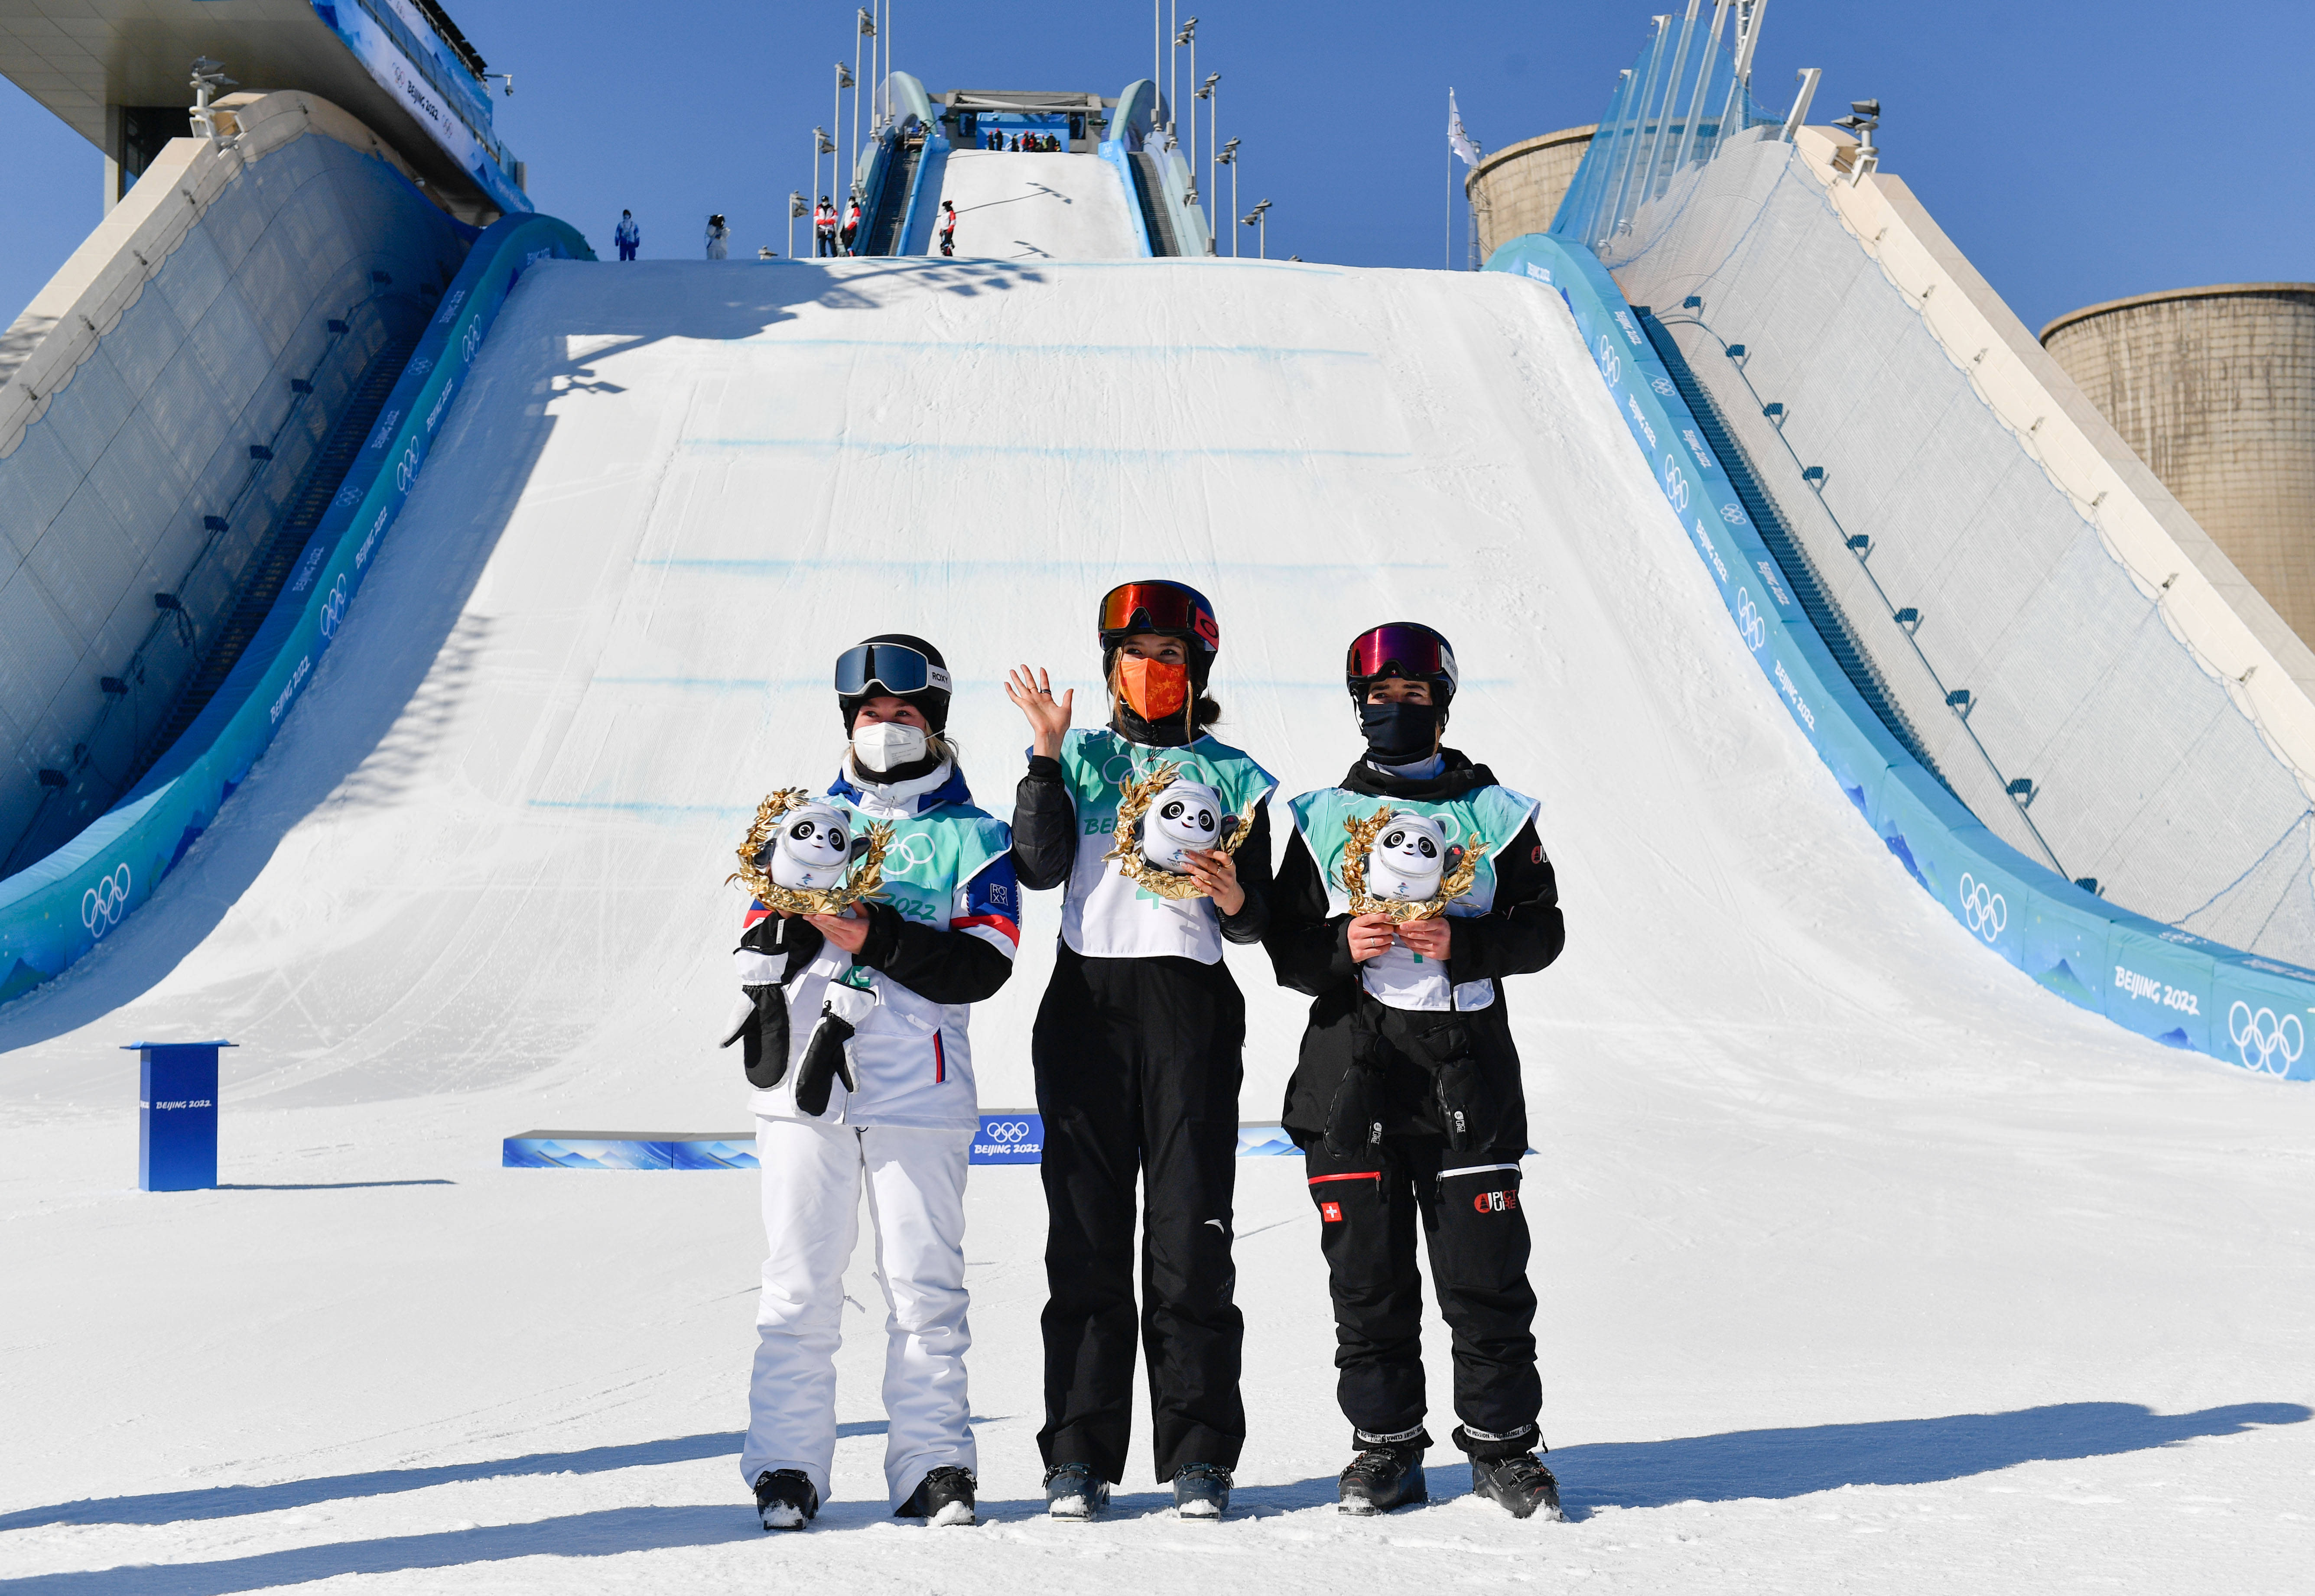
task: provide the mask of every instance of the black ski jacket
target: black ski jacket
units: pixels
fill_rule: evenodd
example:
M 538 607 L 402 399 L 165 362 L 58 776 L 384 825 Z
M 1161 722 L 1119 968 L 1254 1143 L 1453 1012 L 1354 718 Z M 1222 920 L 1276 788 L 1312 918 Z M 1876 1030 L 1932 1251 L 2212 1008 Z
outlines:
M 1468 1013 L 1392 1010 L 1366 993 L 1348 947 L 1349 914 L 1329 915 L 1327 888 L 1299 830 L 1291 836 L 1272 894 L 1272 918 L 1264 941 L 1280 983 L 1315 999 L 1282 1112 L 1285 1126 L 1299 1146 L 1319 1141 L 1341 1113 L 1376 1115 L 1386 1134 L 1438 1134 L 1467 1149 L 1526 1145 L 1524 1099 L 1502 978 L 1545 969 L 1565 948 L 1565 928 L 1553 868 L 1531 821 L 1495 858 L 1497 890 L 1486 915 L 1450 918 L 1450 981 L 1496 980 L 1495 1002 Z M 1445 768 L 1436 776 L 1409 781 L 1358 762 L 1339 785 L 1356 794 L 1441 803 L 1496 783 L 1491 771 L 1453 749 L 1444 749 Z M 1345 1094 L 1346 1077 L 1360 1067 L 1379 1071 L 1379 1104 L 1361 1104 L 1356 1089 Z

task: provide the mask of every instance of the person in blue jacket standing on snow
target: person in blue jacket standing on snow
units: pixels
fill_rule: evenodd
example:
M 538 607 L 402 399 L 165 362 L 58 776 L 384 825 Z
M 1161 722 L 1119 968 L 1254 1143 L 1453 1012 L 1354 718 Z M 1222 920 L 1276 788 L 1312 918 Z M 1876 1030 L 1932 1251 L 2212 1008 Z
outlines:
M 885 633 L 843 652 L 834 679 L 850 747 L 825 799 L 785 811 L 768 847 L 829 873 L 803 886 L 838 882 L 876 825 L 890 826 L 881 893 L 838 916 L 749 909 L 734 960 L 745 998 L 724 1040 L 740 1042 L 753 1098 L 767 1243 L 742 1468 L 766 1530 L 803 1530 L 827 1495 L 837 1432 L 835 1360 L 862 1189 L 866 1188 L 887 1310 L 885 1476 L 895 1515 L 949 1525 L 975 1522 L 975 1441 L 968 1423 L 962 1199 L 978 1110 L 967 1024 L 971 1006 L 998 992 L 1011 974 L 1020 915 L 1007 827 L 974 806 L 945 731 L 952 682 L 939 651 L 918 637 Z
M 630 210 L 623 209 L 622 217 L 615 231 L 615 239 L 620 262 L 630 262 L 636 259 L 640 242 L 640 229 Z

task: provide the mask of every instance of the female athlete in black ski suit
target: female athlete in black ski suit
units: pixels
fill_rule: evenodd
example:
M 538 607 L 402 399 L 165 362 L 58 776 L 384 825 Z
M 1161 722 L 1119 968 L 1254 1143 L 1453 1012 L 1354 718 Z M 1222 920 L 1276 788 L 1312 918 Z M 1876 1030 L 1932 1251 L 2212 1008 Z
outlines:
M 1431 628 L 1403 623 L 1371 629 L 1352 643 L 1345 677 L 1369 749 L 1337 786 L 1296 798 L 1265 942 L 1281 983 L 1315 998 L 1283 1113 L 1285 1127 L 1304 1153 L 1338 1326 L 1338 1396 L 1358 1452 L 1339 1480 L 1342 1511 L 1370 1513 L 1427 1499 L 1421 1459 L 1427 1446 L 1415 1228 L 1423 1229 L 1440 1307 L 1453 1335 L 1455 1442 L 1471 1459 L 1474 1490 L 1520 1516 L 1558 1514 L 1556 1482 L 1532 1453 L 1540 1444 L 1530 1246 L 1518 1166 L 1528 1142 L 1523 1093 L 1499 978 L 1543 969 L 1566 941 L 1554 871 L 1535 830 L 1536 803 L 1499 785 L 1490 771 L 1440 742 L 1459 675 L 1450 646 Z M 1476 876 L 1441 917 L 1397 927 L 1381 912 L 1352 915 L 1344 880 L 1349 820 L 1368 821 L 1388 808 L 1373 846 L 1438 871 L 1477 849 Z
M 1243 998 L 1222 961 L 1223 942 L 1256 943 L 1267 924 L 1270 864 L 1266 802 L 1276 783 L 1248 757 L 1205 734 L 1220 708 L 1203 694 L 1220 634 L 1211 604 L 1181 583 L 1125 583 L 1104 598 L 1098 627 L 1112 713 L 1104 729 L 1069 730 L 1072 694 L 1055 701 L 1045 671 L 1021 666 L 1007 690 L 1029 720 L 1035 741 L 1014 812 L 1014 859 L 1021 884 L 1036 890 L 1067 884 L 1057 967 L 1033 1031 L 1033 1056 L 1044 1132 L 1042 1173 L 1049 1210 L 1049 1302 L 1042 1317 L 1047 1421 L 1040 1433 L 1050 1512 L 1079 1519 L 1098 1511 L 1122 1474 L 1129 1441 L 1136 1326 L 1132 1250 L 1137 1173 L 1144 1182 L 1141 1335 L 1150 1391 L 1156 1476 L 1172 1482 L 1184 1517 L 1212 1519 L 1223 1513 L 1246 1429 L 1239 1384 L 1244 1322 L 1233 1301 L 1232 1209 L 1244 1026 Z M 1189 854 L 1184 866 L 1203 894 L 1177 900 L 1149 891 L 1108 860 L 1124 786 L 1170 767 L 1210 791 L 1220 842 L 1233 820 L 1247 829 L 1234 853 L 1216 846 Z

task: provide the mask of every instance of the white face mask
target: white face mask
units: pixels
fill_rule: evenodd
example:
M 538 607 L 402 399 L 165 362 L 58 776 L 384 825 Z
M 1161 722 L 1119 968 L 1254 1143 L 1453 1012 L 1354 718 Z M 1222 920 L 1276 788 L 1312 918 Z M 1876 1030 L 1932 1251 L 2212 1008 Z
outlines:
M 856 727 L 850 740 L 856 759 L 865 773 L 879 774 L 918 761 L 926 756 L 927 741 L 924 729 L 897 722 L 864 723 Z

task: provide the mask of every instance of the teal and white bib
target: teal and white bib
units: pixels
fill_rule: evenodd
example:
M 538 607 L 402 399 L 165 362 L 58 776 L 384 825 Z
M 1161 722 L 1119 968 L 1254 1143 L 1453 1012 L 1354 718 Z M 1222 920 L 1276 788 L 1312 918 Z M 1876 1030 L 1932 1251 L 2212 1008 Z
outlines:
M 1112 958 L 1179 956 L 1211 964 L 1221 960 L 1223 946 L 1216 910 L 1210 898 L 1167 900 L 1144 890 L 1104 858 L 1112 847 L 1123 785 L 1168 766 L 1179 768 L 1181 777 L 1212 786 L 1232 815 L 1244 815 L 1276 790 L 1276 779 L 1241 751 L 1204 735 L 1185 747 L 1161 749 L 1137 744 L 1107 729 L 1070 731 L 1059 757 L 1077 814 L 1079 834 L 1077 856 L 1065 895 L 1061 933 L 1068 946 L 1083 956 Z
M 1388 798 L 1330 788 L 1306 794 L 1292 800 L 1288 809 L 1326 885 L 1330 915 L 1348 914 L 1351 903 L 1341 873 L 1350 838 L 1346 822 L 1365 820 L 1382 809 L 1428 817 L 1438 823 L 1450 847 L 1477 851 L 1480 858 L 1471 887 L 1448 905 L 1449 917 L 1473 917 L 1490 910 L 1498 878 L 1494 861 L 1539 811 L 1538 802 L 1501 785 L 1488 785 L 1443 803 Z M 1396 942 L 1388 951 L 1360 967 L 1366 991 L 1390 1007 L 1424 1010 L 1473 1010 L 1488 1006 L 1495 1000 L 1495 981 L 1486 979 L 1450 986 L 1444 968 Z

